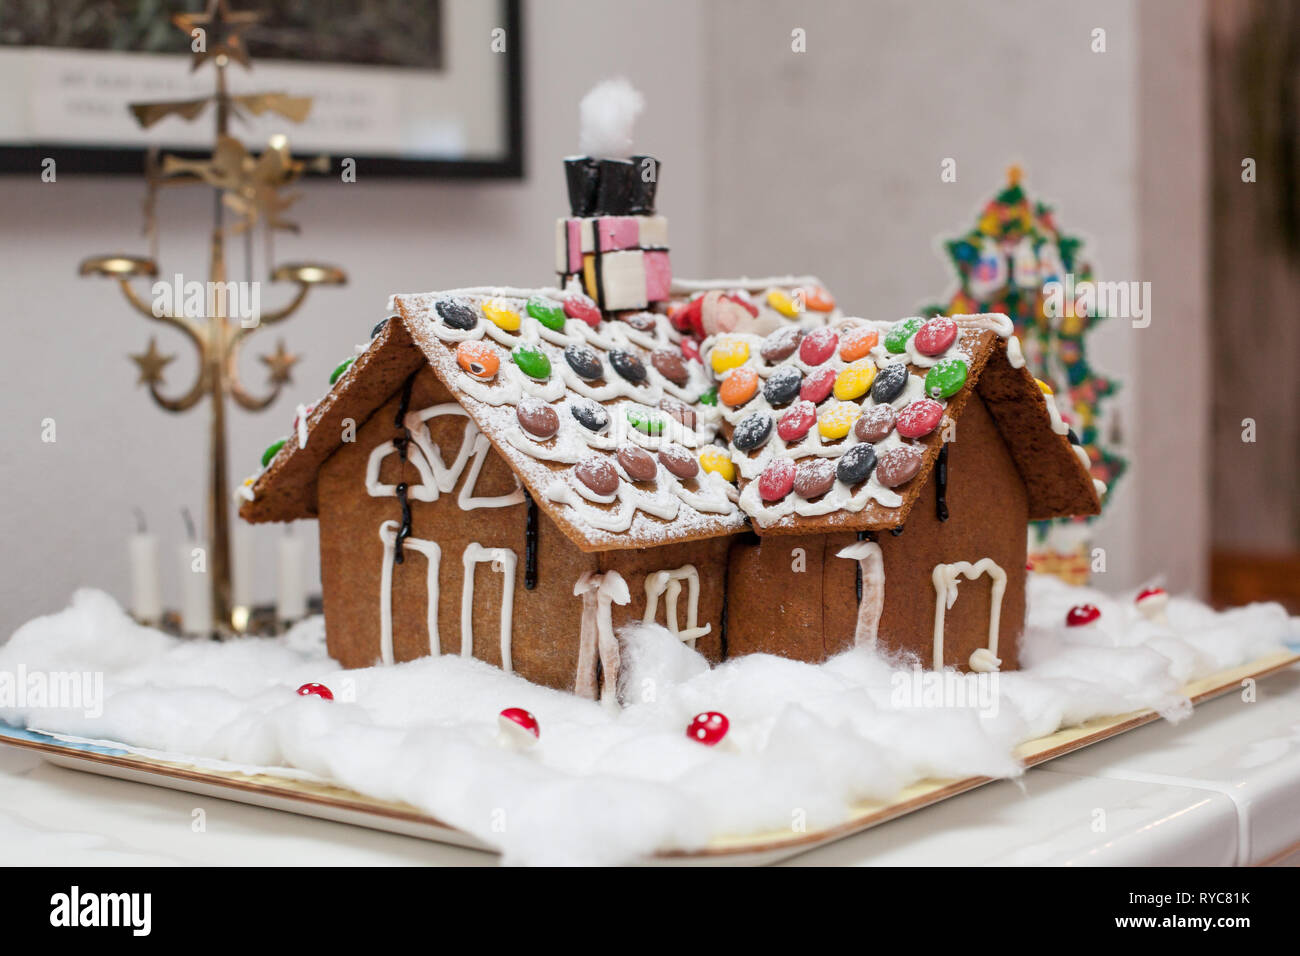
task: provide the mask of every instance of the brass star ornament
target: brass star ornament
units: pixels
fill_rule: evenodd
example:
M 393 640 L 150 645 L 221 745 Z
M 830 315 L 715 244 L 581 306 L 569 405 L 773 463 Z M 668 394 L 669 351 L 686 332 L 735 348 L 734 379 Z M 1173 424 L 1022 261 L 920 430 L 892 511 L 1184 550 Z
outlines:
M 157 349 L 156 339 L 151 338 L 147 349 L 144 353 L 128 355 L 137 364 L 140 374 L 137 384 L 148 385 L 162 384 L 164 379 L 163 372 L 165 366 L 174 360 L 177 356 L 161 354 Z
M 282 339 L 277 342 L 276 350 L 272 353 L 258 357 L 267 366 L 270 372 L 270 383 L 278 385 L 292 382 L 291 368 L 300 360 L 300 356 L 287 351 Z
M 233 12 L 229 9 L 228 0 L 210 0 L 204 13 L 185 13 L 173 15 L 172 20 L 175 25 L 193 39 L 195 30 L 204 30 L 203 50 L 194 50 L 191 71 L 196 70 L 208 60 L 215 58 L 220 66 L 227 60 L 233 60 L 242 64 L 246 69 L 252 66 L 241 35 L 242 31 L 259 22 L 264 17 L 264 13 L 249 11 Z

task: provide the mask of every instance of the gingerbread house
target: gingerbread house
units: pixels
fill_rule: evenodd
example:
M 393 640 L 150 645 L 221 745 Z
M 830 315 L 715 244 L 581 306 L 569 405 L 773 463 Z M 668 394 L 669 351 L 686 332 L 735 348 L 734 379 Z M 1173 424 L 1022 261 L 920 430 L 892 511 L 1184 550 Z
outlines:
M 655 214 L 648 156 L 609 160 L 567 159 L 571 215 L 557 223 L 557 288 L 476 288 L 393 296 L 391 313 L 338 371 L 326 397 L 298 413 L 291 436 L 268 449 L 261 472 L 244 483 L 241 516 L 252 522 L 317 518 L 329 652 L 348 668 L 400 662 L 431 654 L 470 655 L 542 684 L 613 701 L 619 673 L 619 628 L 630 622 L 658 622 L 713 662 L 760 651 L 814 662 L 859 643 L 913 655 L 923 666 L 983 670 L 1015 668 L 1023 620 L 1027 521 L 1099 511 L 1101 494 L 1047 390 L 1030 376 L 1004 315 L 957 316 L 883 324 L 844 315 L 813 277 L 685 283 L 671 280 L 666 223 Z

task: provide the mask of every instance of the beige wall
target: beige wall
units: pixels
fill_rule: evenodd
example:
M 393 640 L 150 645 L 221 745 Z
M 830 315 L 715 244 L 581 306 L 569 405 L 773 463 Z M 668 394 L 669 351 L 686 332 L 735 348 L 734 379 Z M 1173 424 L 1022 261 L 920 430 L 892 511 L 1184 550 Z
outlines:
M 1197 265 L 1204 233 L 1197 176 L 1205 134 L 1195 121 L 1202 59 L 1195 48 L 1199 16 L 1138 14 L 1135 0 L 1087 4 L 1018 0 L 992 5 L 953 3 L 600 2 L 526 3 L 527 180 L 513 183 L 315 183 L 295 211 L 304 233 L 280 242 L 280 256 L 338 262 L 353 276 L 347 289 L 322 292 L 283 332 L 290 347 L 305 354 L 290 393 L 265 415 L 232 414 L 232 480 L 252 469 L 264 445 L 287 430 L 294 403 L 323 393 L 329 370 L 365 336 L 389 292 L 482 282 L 540 282 L 550 277 L 552 218 L 565 210 L 560 157 L 576 148 L 576 102 L 596 78 L 624 71 L 650 98 L 637 140 L 665 163 L 660 207 L 671 217 L 675 267 L 681 275 L 795 270 L 820 272 L 847 307 L 874 318 L 893 318 L 951 290 L 952 279 L 936 240 L 964 230 L 1011 160 L 1025 164 L 1030 189 L 1055 201 L 1064 227 L 1083 234 L 1104 277 L 1175 280 Z M 7 180 L 0 236 L 11 349 L 6 366 L 0 479 L 7 492 L 0 634 L 33 614 L 59 607 L 78 584 L 96 584 L 127 596 L 122 542 L 140 505 L 168 542 L 179 542 L 180 506 L 201 510 L 206 419 L 201 412 L 169 417 L 151 407 L 123 354 L 142 348 L 150 332 L 104 284 L 73 278 L 77 260 L 91 252 L 138 249 L 138 182 L 81 178 L 42 184 L 33 176 Z M 1144 381 L 1123 399 L 1129 435 L 1154 442 L 1168 475 L 1148 468 L 1143 452 L 1102 533 L 1111 569 L 1103 585 L 1123 586 L 1170 564 L 1176 586 L 1200 584 L 1196 560 L 1205 531 L 1199 463 L 1199 443 L 1167 441 L 1166 417 L 1136 413 L 1138 399 L 1197 423 L 1206 392 L 1195 371 L 1177 409 L 1167 409 L 1169 368 L 1145 365 L 1144 340 L 1165 349 L 1158 332 L 1144 339 L 1115 321 L 1097 336 L 1096 362 L 1128 380 L 1142 361 Z M 171 198 L 163 270 L 201 268 L 205 200 Z M 1197 342 L 1204 308 L 1193 296 L 1169 297 L 1192 336 Z M 1143 158 L 1175 150 L 1186 173 L 1169 177 L 1139 169 Z M 272 530 L 258 529 L 263 598 L 273 594 Z M 957 183 L 940 183 L 939 162 L 949 156 L 958 162 Z M 59 424 L 56 444 L 40 443 L 40 421 L 49 416 Z M 1108 30 L 1108 53 L 1089 52 L 1089 30 Z M 790 30 L 807 30 L 808 53 L 791 53 Z M 179 360 L 167 371 L 178 388 L 190 369 Z M 1183 234 L 1176 244 L 1157 241 L 1170 223 Z M 264 369 L 249 355 L 244 371 L 259 382 Z M 164 329 L 159 347 L 185 353 Z

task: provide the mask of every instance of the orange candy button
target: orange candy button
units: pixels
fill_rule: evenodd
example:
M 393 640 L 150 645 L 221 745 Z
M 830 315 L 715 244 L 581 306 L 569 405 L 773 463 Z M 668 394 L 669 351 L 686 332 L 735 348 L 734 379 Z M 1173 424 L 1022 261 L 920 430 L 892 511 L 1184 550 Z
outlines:
M 879 336 L 876 330 L 858 327 L 841 332 L 840 339 L 840 357 L 846 361 L 852 361 L 865 357 L 878 342 Z
M 488 381 L 495 377 L 499 369 L 499 358 L 494 348 L 480 341 L 464 341 L 457 346 L 455 354 L 458 365 L 471 376 L 482 381 Z
M 805 307 L 810 310 L 822 312 L 831 312 L 835 306 L 834 299 L 827 290 L 819 286 L 810 286 L 803 289 Z
M 736 407 L 744 404 L 754 397 L 758 389 L 758 374 L 750 367 L 741 367 L 733 370 L 721 384 L 719 388 L 719 398 L 725 404 L 732 407 Z

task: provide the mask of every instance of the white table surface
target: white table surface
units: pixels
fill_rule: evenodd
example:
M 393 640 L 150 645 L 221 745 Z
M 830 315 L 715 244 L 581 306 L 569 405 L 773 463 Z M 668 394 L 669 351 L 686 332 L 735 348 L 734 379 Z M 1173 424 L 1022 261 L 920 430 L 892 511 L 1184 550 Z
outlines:
M 787 865 L 1199 865 L 1300 864 L 1300 671 L 1298 667 L 1258 682 L 1256 702 L 1245 703 L 1235 694 L 1202 705 L 1182 724 L 1151 724 L 1029 771 L 1018 781 L 997 782 L 787 861 Z M 300 864 L 305 865 L 493 865 L 493 855 L 357 827 L 58 768 L 25 751 L 0 746 L 0 863 L 10 865 Z M 205 828 L 195 833 L 194 810 L 203 810 Z

